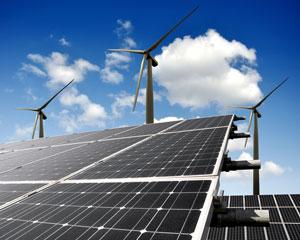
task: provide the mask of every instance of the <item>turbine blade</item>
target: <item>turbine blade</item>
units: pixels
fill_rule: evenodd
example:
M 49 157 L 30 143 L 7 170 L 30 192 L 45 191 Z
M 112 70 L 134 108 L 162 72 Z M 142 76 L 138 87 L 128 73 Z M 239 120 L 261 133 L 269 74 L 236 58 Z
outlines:
M 36 116 L 33 128 L 32 139 L 34 139 L 35 133 L 36 128 L 38 119 L 39 118 L 39 114 L 37 112 Z
M 138 97 L 139 91 L 141 80 L 143 73 L 144 67 L 146 56 L 147 55 L 144 55 L 142 60 L 140 70 L 138 79 L 137 84 L 135 95 L 135 96 L 133 104 L 133 110 L 134 112 L 137 103 L 137 99 Z
M 38 111 L 38 109 L 28 108 L 16 108 L 16 110 L 23 110 L 34 111 Z
M 239 106 L 226 106 L 229 108 L 235 108 L 246 109 L 251 110 L 252 108 L 253 107 Z
M 52 97 L 43 105 L 38 109 L 41 110 L 45 108 L 53 99 L 67 87 L 74 81 L 74 79 L 72 80 L 65 86 Z
M 260 101 L 253 107 L 256 108 L 260 106 L 269 96 L 273 93 L 282 85 L 288 80 L 288 77 L 287 77 L 276 87 L 268 94 Z
M 196 7 L 179 21 L 167 32 L 156 41 L 151 47 L 146 50 L 146 52 L 150 52 L 156 48 L 157 48 L 160 43 L 170 34 L 177 28 L 188 18 L 200 7 L 198 6 Z
M 251 131 L 250 130 L 253 117 L 253 111 L 251 111 L 249 119 L 249 123 L 247 128 L 247 132 Z M 244 148 L 246 148 L 248 142 L 248 138 L 246 138 Z
M 145 51 L 143 50 L 126 49 L 108 49 L 108 51 L 115 52 L 127 52 L 131 53 L 144 54 Z

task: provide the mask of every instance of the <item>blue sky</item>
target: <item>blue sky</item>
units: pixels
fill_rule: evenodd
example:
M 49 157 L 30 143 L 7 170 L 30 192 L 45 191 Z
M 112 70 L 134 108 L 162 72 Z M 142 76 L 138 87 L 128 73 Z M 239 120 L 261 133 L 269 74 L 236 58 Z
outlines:
M 25 107 L 38 106 L 74 76 L 77 81 L 72 88 L 49 105 L 45 112 L 48 117 L 45 126 L 47 136 L 144 123 L 144 99 L 142 90 L 136 112 L 131 112 L 131 103 L 140 62 L 140 56 L 126 55 L 112 55 L 107 52 L 108 48 L 128 47 L 142 49 L 146 48 L 156 40 L 178 20 L 195 6 L 199 4 L 199 10 L 191 17 L 175 32 L 171 34 L 153 54 L 159 61 L 159 66 L 154 71 L 156 99 L 155 104 L 155 119 L 162 119 L 166 117 L 188 118 L 228 113 L 235 113 L 248 116 L 248 112 L 230 110 L 224 106 L 232 104 L 252 105 L 286 76 L 290 76 L 289 81 L 260 108 L 263 116 L 260 120 L 260 153 L 263 164 L 262 193 L 298 192 L 296 186 L 300 184 L 298 174 L 300 167 L 298 154 L 299 140 L 299 69 L 300 39 L 299 16 L 300 4 L 296 1 L 197 1 L 154 1 L 151 7 L 147 2 L 125 1 L 114 1 L 104 2 L 87 1 L 0 1 L 0 27 L 1 31 L 0 58 L 0 77 L 1 81 L 0 98 L 1 110 L 0 114 L 1 142 L 29 138 L 34 118 L 33 113 L 16 111 L 15 107 Z M 246 173 L 223 176 L 221 185 L 227 193 L 251 193 L 251 177 Z M 231 157 L 248 157 L 252 147 L 245 150 L 240 147 L 241 143 L 236 143 L 231 146 Z M 144 80 L 141 88 L 145 87 Z

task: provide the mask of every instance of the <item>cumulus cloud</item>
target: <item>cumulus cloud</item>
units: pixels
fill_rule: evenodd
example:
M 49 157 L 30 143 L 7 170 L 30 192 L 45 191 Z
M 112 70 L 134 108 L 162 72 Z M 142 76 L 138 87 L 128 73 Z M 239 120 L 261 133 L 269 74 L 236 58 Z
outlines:
M 171 116 L 166 116 L 168 117 L 164 117 L 160 119 L 154 119 L 154 123 L 158 123 L 167 122 L 176 121 L 183 120 L 185 119 L 181 117 Z
M 122 71 L 127 70 L 132 59 L 131 60 L 130 54 L 122 52 L 107 52 L 105 55 L 105 62 L 104 67 L 101 71 L 101 79 L 107 83 L 118 84 L 123 81 L 124 77 Z M 136 43 L 133 38 L 129 36 L 133 28 L 132 23 L 128 20 L 122 20 L 118 19 L 117 22 L 118 27 L 114 30 L 121 42 L 121 48 L 131 48 L 136 47 Z
M 76 60 L 70 64 L 68 61 L 69 56 L 58 52 L 54 52 L 49 56 L 45 56 L 38 54 L 28 54 L 28 59 L 35 63 L 40 65 L 46 75 L 49 79 L 47 83 L 49 87 L 54 88 L 63 84 L 67 84 L 70 80 L 75 79 L 76 83 L 82 81 L 89 72 L 99 72 L 100 68 L 97 65 L 93 64 L 86 60 L 81 58 Z M 31 73 L 36 74 L 36 71 Z
M 86 126 L 104 127 L 107 114 L 104 108 L 101 104 L 94 103 L 88 96 L 79 92 L 75 85 L 65 90 L 62 95 L 59 96 L 62 106 L 70 109 L 63 109 L 59 114 L 50 116 L 56 117 L 60 126 L 67 132 L 72 132 Z M 79 82 L 83 81 L 88 73 L 93 72 L 99 73 L 100 69 L 98 66 L 82 58 L 76 60 L 72 63 L 69 63 L 69 56 L 58 52 L 54 52 L 49 56 L 45 56 L 38 54 L 28 54 L 28 59 L 41 68 L 48 80 L 47 82 L 47 86 L 52 89 L 56 89 L 70 82 L 71 79 L 75 79 L 75 82 Z M 36 71 L 31 73 L 36 74 Z M 34 67 L 38 67 L 34 65 Z
M 46 73 L 37 67 L 31 64 L 27 64 L 23 63 L 21 69 L 21 70 L 25 72 L 32 73 L 40 77 L 46 77 L 47 75 Z
M 68 47 L 71 45 L 69 41 L 66 41 L 68 40 L 64 37 L 63 37 L 60 39 L 59 40 L 60 45 Z
M 273 175 L 278 176 L 282 175 L 285 171 L 285 169 L 281 166 L 272 161 L 267 161 L 263 164 L 262 169 L 262 175 L 266 176 L 269 175 Z
M 22 126 L 22 125 L 17 124 L 15 127 L 15 131 L 14 136 L 9 140 L 22 140 L 31 138 L 32 133 L 33 129 L 33 126 L 32 126 L 28 124 Z
M 77 125 L 81 124 L 93 126 L 102 127 L 104 126 L 104 121 L 107 117 L 107 114 L 104 108 L 99 104 L 93 103 L 86 95 L 79 93 L 77 89 L 73 87 L 67 91 L 60 97 L 60 101 L 63 106 L 71 107 L 76 106 L 80 108 L 82 113 L 76 117 L 76 121 Z M 63 112 L 64 116 L 67 112 Z
M 117 26 L 115 30 L 113 31 L 119 36 L 117 37 L 121 37 L 125 35 L 129 35 L 132 31 L 133 29 L 133 25 L 130 20 L 126 20 L 118 19 L 117 22 Z
M 111 107 L 113 117 L 118 118 L 122 117 L 123 113 L 125 109 L 132 108 L 134 99 L 134 94 L 130 94 L 124 91 L 123 91 L 118 94 L 112 95 L 110 96 L 115 99 Z M 141 104 L 145 106 L 146 100 L 146 90 L 147 89 L 144 88 L 140 89 L 139 94 L 137 101 L 138 104 Z M 154 101 L 161 101 L 161 96 L 155 92 L 154 93 Z
M 243 104 L 257 101 L 262 95 L 257 83 L 262 79 L 255 68 L 256 56 L 255 50 L 247 48 L 244 44 L 235 40 L 230 41 L 226 39 L 214 30 L 208 30 L 206 34 L 193 38 L 189 36 L 182 38 L 178 38 L 168 45 L 162 48 L 162 53 L 155 57 L 159 63 L 158 67 L 154 69 L 155 78 L 160 86 L 163 86 L 167 91 L 167 97 L 170 104 L 178 104 L 183 107 L 198 108 L 202 108 L 214 104 L 221 106 L 235 104 Z
M 28 99 L 33 99 L 31 100 L 36 101 L 38 98 L 33 92 L 32 88 L 27 88 L 26 91 L 25 90 Z

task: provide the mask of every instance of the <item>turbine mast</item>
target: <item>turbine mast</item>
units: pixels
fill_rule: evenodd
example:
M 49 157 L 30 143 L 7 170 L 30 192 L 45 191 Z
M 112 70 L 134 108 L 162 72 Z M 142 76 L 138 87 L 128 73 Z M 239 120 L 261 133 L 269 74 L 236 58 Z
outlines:
M 40 112 L 39 115 L 39 138 L 43 138 L 44 136 L 44 130 L 43 123 L 44 119 L 42 118 L 44 118 L 43 113 Z
M 152 69 L 152 58 L 149 57 L 147 60 L 148 60 L 147 67 L 147 74 L 148 80 L 147 78 L 146 96 L 146 123 L 149 124 L 154 122 L 154 115 L 153 92 L 153 88 Z
M 253 144 L 253 160 L 259 160 L 259 147 L 258 128 L 258 114 L 256 110 L 254 113 L 254 125 Z M 253 195 L 259 195 L 260 193 L 260 180 L 259 169 L 254 169 L 253 172 Z

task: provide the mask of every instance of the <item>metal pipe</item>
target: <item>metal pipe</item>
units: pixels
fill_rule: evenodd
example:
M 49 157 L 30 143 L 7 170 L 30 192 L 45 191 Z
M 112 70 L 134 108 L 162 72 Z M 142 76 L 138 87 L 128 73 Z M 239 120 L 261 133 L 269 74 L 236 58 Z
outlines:
M 212 221 L 211 222 L 211 226 L 223 226 L 221 227 L 228 226 L 268 226 L 270 222 L 269 212 L 268 210 L 264 210 L 242 209 L 234 209 L 227 208 L 223 209 L 216 209 L 213 215 Z

